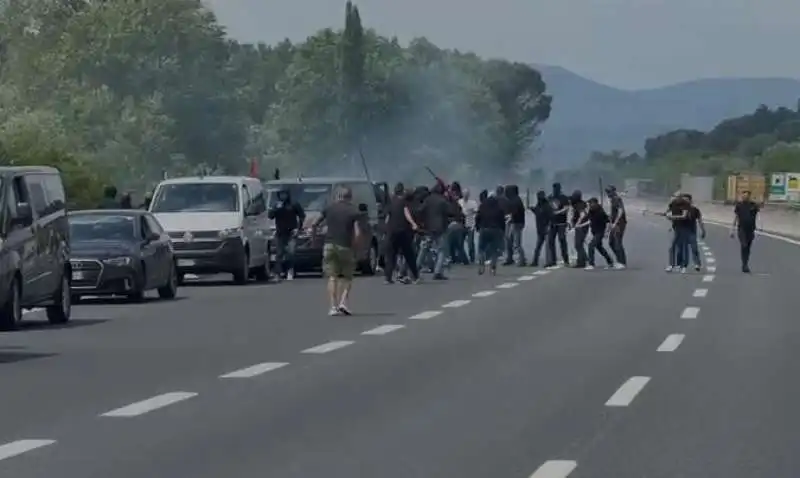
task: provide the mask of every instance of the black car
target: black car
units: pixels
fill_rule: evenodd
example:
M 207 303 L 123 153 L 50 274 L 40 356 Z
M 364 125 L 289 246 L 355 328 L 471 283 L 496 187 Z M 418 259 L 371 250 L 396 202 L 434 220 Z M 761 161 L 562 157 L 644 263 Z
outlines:
M 48 167 L 1 167 L 0 172 L 0 330 L 12 330 L 18 327 L 25 309 L 45 306 L 49 323 L 60 324 L 68 321 L 71 313 L 68 229 L 66 215 L 66 200 L 59 170 Z
M 143 210 L 104 210 L 71 211 L 68 218 L 69 222 L 71 253 L 71 291 L 73 300 L 79 300 L 81 296 L 123 295 L 134 301 L 142 300 L 146 291 L 157 288 L 160 298 L 171 299 L 176 296 L 178 285 L 176 264 L 169 238 L 153 215 Z

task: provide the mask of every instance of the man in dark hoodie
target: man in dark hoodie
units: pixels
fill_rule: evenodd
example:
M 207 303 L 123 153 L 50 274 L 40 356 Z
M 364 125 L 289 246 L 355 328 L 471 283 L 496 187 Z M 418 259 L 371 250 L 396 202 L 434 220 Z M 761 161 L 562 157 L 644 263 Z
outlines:
M 487 261 L 489 262 L 492 275 L 496 274 L 497 262 L 503 243 L 506 225 L 506 215 L 500 204 L 500 199 L 496 196 L 490 196 L 480 203 L 475 219 L 475 226 L 479 236 L 479 241 L 478 260 L 479 266 L 478 273 L 482 275 L 485 271 L 485 266 Z
M 565 266 L 569 266 L 569 253 L 566 235 L 568 224 L 569 198 L 562 193 L 561 183 L 553 183 L 552 194 L 548 197 L 552 210 L 552 218 L 548 234 L 547 261 L 546 267 L 554 267 L 556 264 L 556 239 L 558 240 L 558 244 L 563 262 Z
M 552 208 L 544 190 L 537 191 L 537 201 L 536 205 L 530 208 L 534 215 L 536 220 L 536 224 L 537 240 L 531 265 L 538 268 L 542 248 L 547 241 L 550 224 L 552 217 Z
M 274 242 L 276 254 L 276 266 L 279 278 L 285 278 L 292 281 L 294 277 L 294 258 L 296 243 L 296 235 L 305 222 L 306 215 L 301 205 L 293 201 L 289 189 L 282 189 L 277 194 L 278 201 L 269 211 L 267 216 L 275 222 Z
M 589 226 L 578 227 L 579 224 L 583 223 L 587 210 L 587 204 L 582 198 L 582 192 L 579 190 L 575 190 L 570 198 L 570 204 L 573 210 L 571 221 L 571 226 L 574 230 L 574 245 L 577 257 L 575 267 L 582 268 L 586 267 L 587 263 L 587 255 L 585 245 L 589 230 Z
M 519 194 L 519 188 L 515 185 L 510 185 L 506 187 L 507 208 L 507 212 L 510 217 L 509 231 L 506 246 L 506 258 L 505 265 L 512 265 L 515 251 L 518 256 L 518 266 L 526 266 L 526 261 L 525 252 L 523 246 L 523 233 L 525 226 L 525 217 L 526 211 L 525 206 Z
M 116 187 L 111 185 L 105 187 L 104 192 L 103 198 L 97 208 L 98 209 L 116 209 L 120 207 L 120 206 L 117 200 L 118 191 Z
M 451 202 L 444 197 L 445 189 L 441 183 L 437 183 L 422 204 L 421 211 L 425 229 L 436 253 L 436 259 L 433 270 L 435 280 L 447 280 L 443 272 L 447 249 L 447 230 L 450 220 L 457 214 L 452 209 Z M 427 262 L 428 250 L 424 245 L 420 249 L 417 261 L 419 270 Z

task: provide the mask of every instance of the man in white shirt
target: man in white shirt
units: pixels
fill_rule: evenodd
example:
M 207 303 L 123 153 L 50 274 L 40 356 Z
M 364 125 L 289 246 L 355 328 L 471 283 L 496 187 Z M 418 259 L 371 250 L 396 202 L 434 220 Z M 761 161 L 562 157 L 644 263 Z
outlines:
M 470 198 L 470 192 L 468 189 L 464 189 L 462 193 L 462 198 L 458 200 L 465 218 L 465 238 L 467 250 L 467 255 L 470 263 L 475 263 L 475 217 L 477 212 L 478 206 L 477 202 Z

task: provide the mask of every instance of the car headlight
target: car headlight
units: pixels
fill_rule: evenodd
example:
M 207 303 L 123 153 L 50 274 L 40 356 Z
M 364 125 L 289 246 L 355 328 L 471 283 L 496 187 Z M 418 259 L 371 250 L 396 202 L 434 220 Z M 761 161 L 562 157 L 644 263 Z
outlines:
M 113 257 L 115 258 L 104 259 L 103 261 L 105 264 L 117 266 L 125 266 L 130 265 L 132 261 L 130 257 Z
M 241 228 L 225 228 L 227 229 L 220 230 L 219 233 L 219 237 L 223 239 L 229 238 L 240 237 L 241 235 Z

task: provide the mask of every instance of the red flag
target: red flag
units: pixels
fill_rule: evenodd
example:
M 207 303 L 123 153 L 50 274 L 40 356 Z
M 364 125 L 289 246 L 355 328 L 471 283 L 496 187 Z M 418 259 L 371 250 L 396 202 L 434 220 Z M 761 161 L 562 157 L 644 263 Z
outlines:
M 258 167 L 258 163 L 256 159 L 252 157 L 250 164 L 250 177 L 254 177 L 255 178 L 259 177 Z

